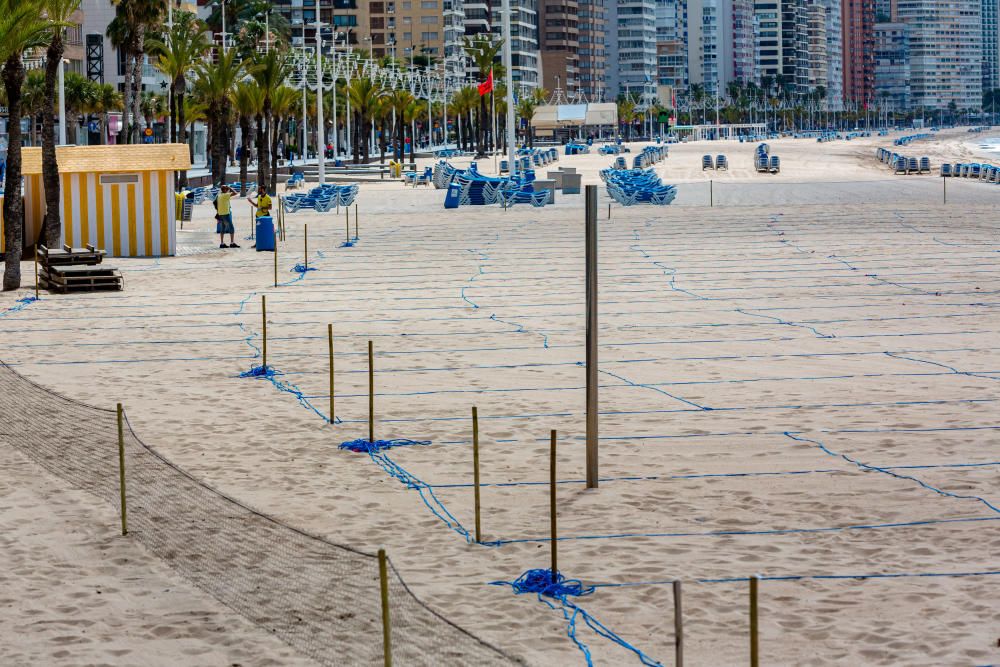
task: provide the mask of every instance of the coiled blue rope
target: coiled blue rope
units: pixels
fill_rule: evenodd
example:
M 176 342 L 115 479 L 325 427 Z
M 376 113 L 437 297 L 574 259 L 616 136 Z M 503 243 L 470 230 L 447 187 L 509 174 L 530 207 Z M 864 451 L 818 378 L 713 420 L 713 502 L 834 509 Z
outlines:
M 567 636 L 573 641 L 583 654 L 588 667 L 593 667 L 593 659 L 588 646 L 577 635 L 577 621 L 582 618 L 584 623 L 599 636 L 609 640 L 630 651 L 638 657 L 642 665 L 649 667 L 662 667 L 661 663 L 655 660 L 617 635 L 585 610 L 575 604 L 570 598 L 590 595 L 595 591 L 594 587 L 584 585 L 580 580 L 568 579 L 558 572 L 547 569 L 530 569 L 513 582 L 499 581 L 490 582 L 491 585 L 510 586 L 517 595 L 531 593 L 535 593 L 540 601 L 544 603 L 552 609 L 561 611 L 567 623 Z M 560 605 L 553 604 L 552 600 L 557 601 Z
M 273 379 L 277 374 L 276 370 L 272 367 L 259 365 L 257 366 L 253 366 L 248 370 L 240 373 L 239 377 L 244 378 L 259 378 L 261 377 L 269 379 Z
M 345 442 L 339 445 L 338 449 L 348 450 L 353 452 L 373 454 L 388 449 L 407 446 L 423 446 L 430 445 L 432 441 L 417 441 L 405 439 L 377 440 L 373 442 L 363 439 L 358 439 Z
M 313 267 L 309 267 L 303 264 L 299 263 L 293 267 L 291 271 L 296 273 L 303 274 L 310 271 L 317 271 L 317 269 Z

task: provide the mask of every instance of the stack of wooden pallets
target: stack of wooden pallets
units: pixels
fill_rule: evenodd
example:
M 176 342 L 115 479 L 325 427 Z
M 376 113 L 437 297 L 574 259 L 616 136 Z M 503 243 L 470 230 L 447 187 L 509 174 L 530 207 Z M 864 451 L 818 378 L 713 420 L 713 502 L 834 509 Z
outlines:
M 104 252 L 89 244 L 84 248 L 74 248 L 64 245 L 62 249 L 49 249 L 44 246 L 38 246 L 38 260 L 40 265 L 39 286 L 52 291 L 62 292 L 119 291 L 123 289 L 124 283 L 122 276 L 116 268 L 103 265 Z

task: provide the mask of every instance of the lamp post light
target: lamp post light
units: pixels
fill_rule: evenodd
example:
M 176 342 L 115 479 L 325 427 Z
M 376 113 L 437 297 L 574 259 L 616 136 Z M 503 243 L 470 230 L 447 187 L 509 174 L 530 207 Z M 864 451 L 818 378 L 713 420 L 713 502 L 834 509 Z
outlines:
M 318 18 L 315 24 L 316 28 L 315 34 L 316 46 L 317 110 L 317 123 L 318 149 L 317 153 L 318 161 L 318 183 L 322 185 L 325 181 L 325 125 L 323 115 L 323 91 L 322 58 L 321 54 L 322 44 L 321 24 Z M 334 103 L 334 114 L 336 108 Z

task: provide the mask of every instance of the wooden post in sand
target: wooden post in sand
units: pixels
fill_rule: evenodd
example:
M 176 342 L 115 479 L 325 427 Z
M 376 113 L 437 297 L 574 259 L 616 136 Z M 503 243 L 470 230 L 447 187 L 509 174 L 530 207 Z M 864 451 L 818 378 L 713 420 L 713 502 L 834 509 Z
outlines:
M 597 185 L 587 185 L 585 191 L 586 206 L 585 239 L 586 356 L 586 487 L 589 489 L 598 487 L 598 320 L 598 241 L 597 218 Z
M 674 607 L 675 643 L 675 663 L 676 667 L 683 667 L 683 628 L 682 605 L 682 592 L 680 579 L 672 582 L 673 589 Z
M 374 431 L 374 378 L 373 355 L 373 344 L 371 340 L 368 341 L 368 368 L 369 390 L 369 442 L 375 444 Z
M 710 207 L 714 207 L 714 180 L 710 178 Z
M 473 439 L 474 495 L 475 529 L 475 539 L 477 544 L 481 542 L 481 507 L 480 484 L 479 445 L 478 422 L 478 416 L 477 407 L 473 406 L 472 411 Z
M 758 610 L 758 593 L 759 575 L 753 574 L 749 580 L 750 604 L 750 659 L 751 667 L 759 667 L 759 633 Z
M 262 295 L 262 317 L 263 339 L 262 355 L 263 361 L 263 367 L 267 369 L 267 328 L 266 305 L 266 295 Z
M 359 229 L 359 222 L 358 205 L 359 204 L 355 203 L 355 239 L 359 239 L 358 227 Z
M 345 242 L 350 244 L 350 232 L 349 215 L 350 211 L 348 206 L 345 206 Z
M 34 261 L 35 283 L 35 295 L 36 301 L 39 297 L 39 282 L 38 259 L 38 247 L 36 243 L 34 254 Z
M 556 453 L 557 431 L 553 429 L 550 433 L 550 528 L 551 550 L 551 572 L 553 584 L 556 582 L 558 573 L 557 560 L 557 529 L 556 476 Z
M 329 405 L 330 411 L 330 424 L 335 423 L 335 410 L 334 387 L 334 346 L 332 324 L 328 324 L 328 341 L 329 363 L 329 395 L 330 401 Z
M 943 203 L 947 205 L 947 188 L 946 186 L 947 180 L 946 178 L 942 178 L 943 190 Z
M 124 430 L 123 407 L 121 403 L 117 403 L 117 410 L 118 443 L 119 461 L 120 504 L 121 506 L 121 533 L 123 536 L 127 535 L 127 509 L 126 498 L 125 475 L 124 438 Z
M 308 271 L 308 256 L 309 258 L 308 249 L 308 225 L 304 223 L 304 266 Z
M 384 663 L 385 667 L 391 667 L 392 663 L 390 615 L 388 589 L 387 558 L 384 548 L 378 550 L 381 607 L 381 612 L 383 631 L 383 645 Z
M 278 285 L 278 239 L 277 236 L 275 240 L 274 259 L 274 287 L 276 288 Z

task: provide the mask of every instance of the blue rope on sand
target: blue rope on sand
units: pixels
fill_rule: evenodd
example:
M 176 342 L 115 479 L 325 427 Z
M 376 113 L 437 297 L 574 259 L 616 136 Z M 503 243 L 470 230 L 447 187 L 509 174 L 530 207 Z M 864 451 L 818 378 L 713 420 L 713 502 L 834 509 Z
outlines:
M 539 600 L 551 608 L 560 610 L 568 623 L 567 635 L 574 642 L 584 655 L 588 667 L 593 667 L 593 660 L 588 646 L 577 637 L 577 621 L 582 618 L 584 623 L 597 634 L 634 653 L 639 659 L 642 665 L 649 667 L 662 667 L 660 663 L 630 644 L 601 623 L 597 619 L 568 598 L 590 595 L 595 591 L 594 587 L 584 585 L 581 581 L 564 577 L 561 573 L 554 573 L 548 569 L 530 569 L 513 582 L 497 581 L 489 583 L 499 586 L 510 586 L 517 595 L 535 592 Z M 559 607 L 552 603 L 550 599 L 560 602 Z
M 353 242 L 357 240 L 356 238 L 353 240 L 349 240 L 342 243 L 341 243 L 339 247 L 344 248 L 354 247 L 355 246 L 355 242 Z
M 417 441 L 406 439 L 378 440 L 373 442 L 363 439 L 357 439 L 341 443 L 338 448 L 358 453 L 364 453 L 373 454 L 388 449 L 406 446 L 426 445 L 430 445 L 432 441 Z
M 24 309 L 29 305 L 40 300 L 39 298 L 32 296 L 17 299 L 16 305 L 0 313 L 0 317 L 8 315 L 12 313 L 18 312 Z
M 252 366 L 249 370 L 240 373 L 239 377 L 244 378 L 258 378 L 263 377 L 269 379 L 273 379 L 277 373 L 273 367 L 260 365 L 261 366 Z
M 317 269 L 313 267 L 308 267 L 303 264 L 299 263 L 293 267 L 291 271 L 296 273 L 303 274 L 310 271 L 317 271 Z

